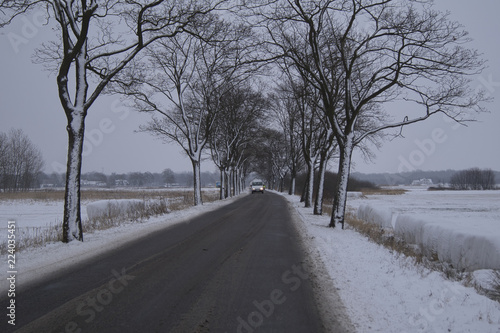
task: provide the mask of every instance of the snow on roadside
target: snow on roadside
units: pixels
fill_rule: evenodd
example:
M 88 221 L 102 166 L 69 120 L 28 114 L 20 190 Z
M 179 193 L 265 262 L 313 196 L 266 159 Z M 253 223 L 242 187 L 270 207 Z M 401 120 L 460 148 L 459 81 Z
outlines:
M 329 217 L 313 215 L 310 208 L 304 208 L 298 197 L 286 196 L 300 215 L 307 230 L 306 241 L 312 252 L 317 251 L 328 270 L 335 287 L 345 305 L 347 313 L 358 332 L 493 332 L 500 333 L 500 304 L 479 294 L 472 288 L 465 287 L 458 282 L 448 280 L 439 273 L 414 264 L 411 259 L 391 252 L 382 246 L 374 243 L 355 231 L 327 228 Z
M 228 204 L 242 196 L 229 199 L 207 203 L 201 206 L 196 206 L 183 210 L 175 211 L 165 215 L 151 218 L 141 223 L 126 223 L 120 226 L 89 234 L 84 234 L 84 242 L 73 241 L 69 244 L 57 243 L 52 243 L 45 246 L 16 252 L 16 266 L 17 270 L 16 281 L 16 287 L 21 291 L 32 283 L 62 269 L 79 263 L 118 247 L 127 242 L 157 231 L 181 222 L 188 223 L 194 217 Z M 8 282 L 3 271 L 0 283 L 0 293 L 6 292 L 8 288 Z M 3 256 L 3 267 L 7 267 L 7 256 Z

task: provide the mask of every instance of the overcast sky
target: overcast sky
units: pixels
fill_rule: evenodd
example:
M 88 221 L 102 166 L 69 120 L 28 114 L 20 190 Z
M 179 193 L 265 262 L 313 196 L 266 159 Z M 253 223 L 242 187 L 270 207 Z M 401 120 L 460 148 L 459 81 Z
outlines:
M 403 133 L 405 137 L 386 142 L 381 149 L 374 151 L 376 157 L 373 162 L 365 162 L 357 153 L 353 170 L 367 173 L 408 171 L 414 169 L 429 170 L 460 169 L 476 167 L 500 170 L 500 155 L 498 147 L 500 140 L 500 60 L 500 45 L 497 40 L 500 29 L 500 0 L 435 0 L 437 9 L 451 11 L 451 18 L 463 24 L 473 40 L 470 46 L 479 50 L 488 61 L 488 68 L 476 78 L 475 84 L 484 88 L 496 100 L 488 106 L 490 113 L 478 115 L 478 121 L 466 127 L 458 126 L 439 115 L 425 122 L 407 127 Z M 29 14 L 0 31 L 0 132 L 6 132 L 11 128 L 20 128 L 41 148 L 46 164 L 46 172 L 65 172 L 67 146 L 66 119 L 58 98 L 55 77 L 31 60 L 34 49 L 53 34 L 49 27 L 40 27 L 38 16 Z M 125 108 L 118 97 L 101 96 L 91 108 L 86 121 L 86 142 L 83 165 L 83 171 L 116 172 L 146 171 L 159 172 L 166 168 L 176 171 L 192 170 L 189 159 L 183 155 L 180 148 L 173 144 L 167 145 L 143 133 L 135 133 L 139 125 L 147 122 L 149 116 Z M 16 45 L 8 39 L 16 34 L 22 42 Z M 204 163 L 202 170 L 215 171 L 214 165 Z

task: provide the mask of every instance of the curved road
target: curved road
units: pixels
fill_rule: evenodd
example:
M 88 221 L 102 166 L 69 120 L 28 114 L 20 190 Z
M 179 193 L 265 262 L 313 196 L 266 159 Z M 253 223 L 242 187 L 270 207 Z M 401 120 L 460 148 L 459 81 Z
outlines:
M 51 277 L 16 295 L 16 328 L 20 332 L 239 332 L 326 332 L 321 318 L 298 235 L 293 225 L 286 200 L 280 196 L 270 193 L 245 196 L 217 210 L 202 215 L 125 245 L 104 255 L 62 272 L 57 272 Z

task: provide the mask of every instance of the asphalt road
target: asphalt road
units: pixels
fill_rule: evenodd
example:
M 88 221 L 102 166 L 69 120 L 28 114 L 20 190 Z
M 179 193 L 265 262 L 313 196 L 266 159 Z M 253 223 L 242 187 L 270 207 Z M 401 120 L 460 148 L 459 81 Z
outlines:
M 16 328 L 20 332 L 241 332 L 326 332 L 313 291 L 311 277 L 297 233 L 292 223 L 286 200 L 279 195 L 266 193 L 245 196 L 215 211 L 207 213 L 133 242 L 75 267 L 56 273 L 51 277 L 16 295 Z

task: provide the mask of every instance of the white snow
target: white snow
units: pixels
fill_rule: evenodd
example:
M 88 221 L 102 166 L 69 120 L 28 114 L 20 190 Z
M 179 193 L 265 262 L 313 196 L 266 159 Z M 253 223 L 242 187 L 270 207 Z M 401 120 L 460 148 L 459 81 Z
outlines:
M 324 280 L 330 279 L 333 283 L 331 293 L 338 292 L 355 327 L 357 332 L 479 332 L 500 332 L 500 304 L 477 293 L 475 289 L 463 286 L 460 282 L 448 280 L 440 273 L 415 264 L 412 259 L 393 253 L 382 246 L 370 241 L 365 237 L 353 230 L 332 229 L 327 227 L 331 218 L 327 216 L 314 216 L 310 208 L 304 208 L 299 197 L 286 196 L 302 218 L 304 237 L 309 250 L 326 265 L 329 275 Z M 348 205 L 360 206 L 365 199 L 358 196 L 349 196 Z M 490 278 L 489 271 L 478 271 L 478 275 L 485 275 Z
M 101 200 L 90 203 L 86 205 L 87 215 L 89 219 L 93 219 L 108 216 L 127 216 L 129 212 L 135 210 L 144 209 L 145 202 L 143 200 L 135 199 L 115 199 L 113 200 Z
M 47 229 L 55 225 L 62 225 L 63 209 L 63 205 L 62 201 L 19 200 L 8 200 L 0 202 L 0 221 L 16 220 L 16 228 L 22 228 L 19 230 L 25 234 L 29 234 L 43 229 Z M 7 236 L 7 223 L 3 221 L 0 225 L 0 242 L 6 242 Z M 86 218 L 86 211 L 82 209 L 82 219 Z
M 315 254 L 315 259 L 324 263 L 328 275 L 319 275 L 326 281 L 334 281 L 326 293 L 338 293 L 357 332 L 500 332 L 500 304 L 479 294 L 473 289 L 447 279 L 441 274 L 417 265 L 409 258 L 393 253 L 354 231 L 328 228 L 330 218 L 326 216 L 314 216 L 311 208 L 303 208 L 298 197 L 285 195 L 303 220 L 301 226 L 302 234 L 309 251 Z M 85 242 L 73 242 L 69 244 L 56 243 L 40 248 L 16 252 L 17 287 L 20 292 L 32 282 L 64 267 L 92 257 L 119 246 L 128 241 L 177 223 L 190 223 L 191 217 L 217 208 L 235 200 L 229 199 L 190 208 L 150 219 L 142 223 L 128 224 L 96 233 L 84 235 Z M 410 199 L 403 196 L 372 196 L 365 198 L 358 194 L 348 196 L 348 206 L 355 208 L 367 203 L 376 205 L 375 213 L 383 215 L 395 206 L 398 213 L 402 211 L 408 213 L 425 207 L 430 208 L 445 204 L 449 211 L 438 210 L 441 218 L 457 216 L 455 209 L 469 209 L 467 216 L 483 216 L 473 221 L 479 226 L 488 226 L 493 220 L 498 221 L 493 215 L 498 214 L 498 208 L 493 204 L 497 198 L 476 197 L 470 192 L 467 199 L 460 197 L 462 205 L 430 192 L 409 193 Z M 25 217 L 35 223 L 36 217 L 49 222 L 61 214 L 61 207 L 50 203 L 27 203 L 17 204 L 12 202 L 1 206 L 1 217 Z M 483 280 L 489 278 L 490 270 L 477 270 L 473 275 Z M 0 292 L 7 290 L 7 280 L 2 278 L 0 284 Z M 398 199 L 412 204 L 405 207 Z M 420 218 L 424 218 L 426 214 L 416 214 Z M 483 210 L 476 207 L 482 202 Z M 3 259 L 6 268 L 7 255 Z M 31 207 L 37 210 L 30 214 Z M 466 217 L 459 214 L 464 222 Z
M 391 211 L 385 209 L 381 209 L 377 208 L 372 205 L 363 204 L 359 206 L 357 213 L 357 217 L 365 222 L 377 225 L 382 228 L 391 230 L 393 228 L 392 219 L 393 221 L 392 215 L 393 215 Z
M 357 207 L 357 216 L 364 221 L 378 225 L 386 229 L 394 229 L 394 235 L 412 245 L 416 245 L 424 255 L 430 258 L 437 256 L 439 260 L 450 264 L 457 269 L 471 271 L 482 269 L 500 269 L 500 193 L 496 191 L 431 191 L 411 188 L 408 192 L 402 195 L 375 195 L 364 198 L 360 197 L 350 201 L 351 206 Z

